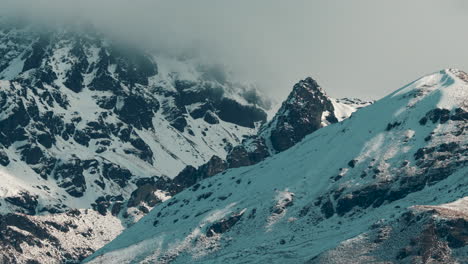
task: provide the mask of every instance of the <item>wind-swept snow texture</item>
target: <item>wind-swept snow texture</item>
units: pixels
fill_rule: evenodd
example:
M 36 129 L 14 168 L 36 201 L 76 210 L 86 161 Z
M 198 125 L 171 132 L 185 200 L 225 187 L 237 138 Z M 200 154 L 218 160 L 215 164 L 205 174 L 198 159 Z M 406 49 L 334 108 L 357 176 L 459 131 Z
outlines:
M 90 263 L 327 263 L 427 263 L 420 260 L 442 263 L 436 256 L 421 256 L 425 250 L 408 249 L 408 254 L 392 254 L 402 248 L 385 251 L 380 248 L 385 242 L 400 247 L 394 240 L 395 235 L 381 235 L 379 240 L 373 240 L 372 247 L 362 247 L 358 254 L 352 254 L 353 245 L 364 245 L 366 235 L 377 227 L 392 226 L 400 218 L 411 221 L 412 216 L 404 218 L 408 207 L 418 205 L 433 205 L 455 201 L 468 195 L 467 137 L 468 105 L 468 75 L 458 70 L 444 70 L 419 79 L 369 106 L 357 111 L 347 120 L 320 129 L 289 149 L 253 166 L 232 169 L 205 180 L 158 205 L 145 217 L 85 261 Z M 448 236 L 432 235 L 423 246 L 448 245 L 442 259 L 451 258 L 466 264 L 468 238 L 458 237 L 454 245 Z M 339 254 L 340 250 L 332 251 L 341 245 L 349 254 Z M 426 224 L 415 221 L 415 225 L 424 230 Z

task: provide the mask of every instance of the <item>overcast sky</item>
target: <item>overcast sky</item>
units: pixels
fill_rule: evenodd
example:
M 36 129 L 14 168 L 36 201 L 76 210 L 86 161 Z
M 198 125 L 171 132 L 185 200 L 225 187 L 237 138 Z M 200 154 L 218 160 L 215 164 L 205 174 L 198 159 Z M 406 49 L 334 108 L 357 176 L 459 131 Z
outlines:
M 335 97 L 359 97 L 367 99 L 378 99 L 422 75 L 450 67 L 468 70 L 468 1 L 461 0 L 264 0 L 65 0 L 0 0 L 2 11 L 20 10 L 28 14 L 51 18 L 69 18 L 84 17 L 121 35 L 177 54 L 191 49 L 216 63 L 226 64 L 244 80 L 258 82 L 273 98 L 284 99 L 295 82 L 308 76 L 315 78 L 329 94 Z

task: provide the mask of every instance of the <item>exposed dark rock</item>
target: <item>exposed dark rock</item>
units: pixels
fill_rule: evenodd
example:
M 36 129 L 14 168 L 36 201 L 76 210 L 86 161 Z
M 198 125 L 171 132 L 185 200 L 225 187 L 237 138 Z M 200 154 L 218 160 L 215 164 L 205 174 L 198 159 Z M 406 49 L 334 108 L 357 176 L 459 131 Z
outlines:
M 32 215 L 36 214 L 36 210 L 38 205 L 38 196 L 36 195 L 31 195 L 30 193 L 26 192 L 20 192 L 20 193 L 14 196 L 6 197 L 5 200 L 11 204 L 22 208 L 26 214 Z
M 50 37 L 45 34 L 44 33 L 32 46 L 32 50 L 28 57 L 27 58 L 24 63 L 23 70 L 22 69 L 23 72 L 40 67 L 42 63 L 47 50 L 47 48 L 50 42 Z
M 403 224 L 392 234 L 393 240 L 398 240 L 404 247 L 399 250 L 395 258 L 400 262 L 404 260 L 409 261 L 421 260 L 424 263 L 457 263 L 453 259 L 453 250 L 455 250 L 468 245 L 467 221 L 463 218 L 455 217 L 440 217 L 437 210 L 427 210 L 420 212 L 414 212 L 412 211 L 404 213 L 399 220 Z M 412 233 L 413 237 L 404 243 L 399 237 L 399 233 L 407 231 L 407 229 L 416 230 Z
M 142 205 L 138 207 L 139 210 L 145 214 L 148 214 L 149 213 L 149 209 L 143 205 Z M 177 221 L 177 220 L 178 219 L 174 220 Z
M 195 168 L 191 166 L 188 166 L 181 172 L 175 177 L 173 181 L 176 187 L 175 188 L 180 191 L 193 185 L 203 179 L 211 177 L 221 172 L 225 171 L 228 167 L 227 163 L 223 160 L 217 156 L 213 156 L 210 161 L 203 165 L 198 168 Z
M 352 168 L 354 168 L 356 164 L 358 161 L 356 160 L 352 160 L 348 162 L 348 166 Z
M 459 248 L 464 247 L 468 245 L 468 220 L 461 218 L 454 219 L 446 219 L 443 223 L 443 225 L 438 225 L 436 231 L 439 237 L 445 238 L 447 240 L 449 247 L 454 248 Z
M 83 87 L 83 82 L 84 80 L 83 75 L 86 71 L 89 66 L 86 56 L 85 52 L 83 49 L 83 43 L 76 43 L 70 53 L 75 57 L 77 63 L 73 64 L 70 71 L 67 73 L 66 80 L 64 83 L 66 87 L 77 93 L 81 91 Z
M 62 225 L 58 223 L 51 221 L 45 221 L 44 223 L 51 226 L 60 231 L 65 233 L 70 231 L 70 228 L 66 225 Z
M 153 128 L 152 120 L 154 113 L 158 111 L 159 107 L 159 104 L 154 98 L 152 102 L 150 102 L 139 96 L 133 95 L 128 95 L 123 98 L 118 97 L 117 101 L 117 105 L 114 111 L 119 115 L 120 119 L 127 123 L 132 124 L 137 128 L 140 129 L 144 128 L 147 129 Z
M 98 197 L 92 205 L 93 209 L 97 211 L 99 213 L 104 216 L 107 214 L 108 208 L 112 207 L 112 211 L 111 209 L 112 214 L 113 214 L 117 215 L 121 208 L 121 207 L 123 199 L 122 195 L 116 196 L 107 195 L 105 196 Z
M 4 119 L 0 121 L 0 127 L 2 128 L 0 132 L 0 142 L 6 147 L 10 146 L 14 142 L 23 140 L 27 139 L 26 133 L 24 129 L 30 122 L 30 118 L 23 103 L 21 101 L 15 102 L 11 108 L 12 103 L 6 100 L 8 95 L 4 94 L 2 96 L 2 101 L 0 101 L 1 108 L 0 109 L 2 112 L 10 108 L 10 115 Z
M 191 111 L 190 114 L 193 117 L 191 118 L 198 119 L 204 117 L 207 112 L 210 111 L 215 111 L 215 109 L 211 103 L 207 102 L 205 103 L 204 103 L 199 106 Z
M 84 131 L 80 130 L 75 130 L 75 133 L 73 137 L 74 140 L 81 145 L 88 147 L 89 146 L 89 142 L 91 139 Z
M 131 207 L 135 207 L 143 202 L 152 207 L 161 202 L 161 200 L 154 194 L 158 189 L 153 185 L 149 184 L 145 184 L 145 185 L 140 186 L 133 192 L 132 193 L 130 198 L 128 202 L 128 206 Z
M 229 165 L 229 168 L 236 168 L 245 166 L 249 166 L 260 162 L 270 156 L 270 154 L 266 145 L 263 137 L 258 137 L 251 141 L 248 145 L 249 150 L 247 150 L 246 146 L 242 144 L 235 147 L 230 151 L 227 157 L 227 161 Z
M 214 194 L 212 192 L 209 192 L 202 194 L 197 197 L 197 201 L 203 200 L 208 198 L 212 196 L 210 195 Z
M 252 106 L 246 106 L 242 105 L 235 101 L 227 98 L 223 98 L 220 103 L 217 107 L 218 109 L 217 113 L 220 119 L 224 121 L 233 123 L 241 126 L 253 128 L 255 127 L 255 123 L 258 122 L 262 123 L 266 122 L 267 117 L 266 113 L 262 110 L 256 107 Z
M 336 207 L 336 213 L 341 216 L 350 211 L 355 207 L 358 206 L 362 208 L 366 208 L 372 205 L 376 206 L 380 206 L 384 201 L 389 190 L 391 185 L 387 183 L 375 183 L 377 184 L 372 184 L 358 190 L 354 191 L 350 194 L 345 195 L 337 200 Z
M 93 90 L 104 91 L 112 91 L 116 92 L 121 90 L 121 86 L 111 75 L 108 71 L 108 66 L 109 68 L 111 58 L 108 55 L 106 50 L 101 49 L 99 53 L 99 60 L 95 66 L 97 70 L 95 77 L 89 86 L 89 89 Z
M 148 163 L 153 164 L 153 153 L 150 147 L 133 131 L 132 136 L 130 139 L 130 144 L 138 150 L 137 156 L 141 159 L 148 162 Z
M 196 177 L 198 172 L 197 168 L 194 167 L 189 165 L 184 168 L 173 180 L 174 184 L 178 187 L 176 192 L 180 192 L 184 189 L 193 185 L 198 181 Z
M 451 116 L 450 119 L 453 121 L 467 121 L 468 119 L 468 112 L 464 110 L 461 108 L 457 108 Z
M 118 165 L 109 163 L 104 163 L 103 168 L 102 174 L 105 178 L 110 179 L 116 183 L 122 188 L 126 186 L 128 181 L 129 180 L 130 180 L 132 176 L 131 172 L 127 169 L 123 168 Z
M 207 229 L 206 234 L 207 237 L 211 237 L 215 235 L 216 234 L 221 234 L 225 233 L 231 229 L 234 225 L 240 221 L 244 213 L 242 212 L 243 213 L 235 214 L 226 219 L 223 219 L 213 224 Z
M 83 87 L 83 76 L 79 67 L 75 66 L 74 65 L 68 74 L 67 73 L 67 78 L 64 84 L 67 87 L 73 91 L 77 93 L 81 91 Z
M 101 196 L 96 199 L 95 203 L 92 204 L 94 210 L 95 210 L 99 213 L 104 216 L 107 214 L 107 210 L 110 206 L 110 202 L 106 198 Z
M 293 90 L 278 112 L 269 126 L 271 132 L 270 137 L 273 148 L 279 152 L 283 151 L 291 147 L 301 140 L 307 135 L 315 131 L 321 127 L 323 113 L 328 111 L 330 116 L 334 116 L 334 107 L 330 100 L 325 94 L 318 84 L 312 78 L 308 78 L 294 85 Z M 336 116 L 331 123 L 337 123 Z
M 334 209 L 333 204 L 330 199 L 327 199 L 325 203 L 323 203 L 320 209 L 323 214 L 324 214 L 326 218 L 329 218 L 333 216 L 335 212 Z
M 182 132 L 184 132 L 185 127 L 189 124 L 187 122 L 185 118 L 186 117 L 180 116 L 171 122 L 171 125 L 179 131 Z
M 121 202 L 115 202 L 112 207 L 111 212 L 111 213 L 113 216 L 117 216 L 120 212 L 123 206 L 123 203 Z
M 334 109 L 330 100 L 314 80 L 309 78 L 296 84 L 287 101 L 283 103 L 282 107 L 271 123 L 263 128 L 271 131 L 271 135 L 265 134 L 271 138 L 273 146 L 276 151 L 282 151 L 292 146 L 298 142 L 304 137 L 321 127 L 322 116 L 325 111 L 329 111 L 330 122 L 334 123 L 338 121 L 333 113 Z M 216 169 L 214 174 L 207 169 L 213 166 L 213 159 L 198 169 L 188 166 L 174 179 L 174 183 L 182 189 L 192 185 L 202 179 L 208 178 L 229 168 L 236 168 L 256 164 L 271 155 L 265 142 L 265 138 L 261 129 L 260 134 L 244 141 L 241 145 L 234 147 L 228 154 L 225 162 L 217 162 Z M 240 110 L 244 107 L 229 99 L 223 100 L 221 109 L 232 111 L 224 113 L 228 116 L 241 113 L 246 113 L 252 109 L 247 108 Z M 206 102 L 191 112 L 192 118 L 198 118 L 207 113 L 211 110 L 212 105 Z M 246 126 L 253 126 L 255 122 L 263 120 L 251 121 L 250 125 L 245 123 L 240 124 L 234 120 L 226 120 L 218 110 L 218 115 L 222 120 Z M 179 90 L 192 88 L 196 84 L 190 83 L 178 83 Z
M 86 183 L 85 179 L 83 175 L 83 171 L 84 165 L 81 160 L 77 158 L 73 158 L 64 162 L 59 163 L 56 167 L 54 171 L 54 177 L 57 181 L 58 186 L 65 189 L 67 193 L 74 197 L 82 197 L 86 189 Z
M 42 145 L 47 148 L 51 148 L 52 146 L 55 142 L 55 138 L 53 137 L 48 133 L 42 133 L 37 136 L 37 141 Z
M 10 162 L 9 158 L 6 152 L 0 149 L 0 165 L 4 166 L 8 166 Z
M 102 71 L 98 70 L 98 71 L 90 86 L 90 89 L 93 90 L 104 91 L 111 90 L 116 91 L 120 89 L 121 89 L 121 87 L 116 80 L 111 77 L 109 73 Z
M 160 198 L 156 196 L 155 192 L 157 191 L 166 190 L 170 192 L 173 189 L 171 179 L 163 177 L 160 178 L 154 177 L 152 178 L 148 178 L 140 179 L 137 183 L 138 188 L 132 193 L 127 204 L 128 207 L 136 207 L 144 203 L 149 207 L 153 207 L 159 203 L 162 202 Z M 173 192 L 169 194 L 174 194 Z
M 207 111 L 204 116 L 204 121 L 210 124 L 215 125 L 213 124 L 217 124 L 219 123 L 219 119 L 218 118 L 213 112 L 209 111 Z
M 86 124 L 86 128 L 84 128 L 83 132 L 88 138 L 93 139 L 109 138 L 110 134 L 109 130 L 104 123 L 102 119 L 98 120 L 100 121 L 93 121 L 89 122 Z
M 454 142 L 449 142 L 451 143 L 442 143 L 442 144 L 438 146 L 438 152 L 452 152 L 459 148 L 460 147 L 458 143 Z
M 21 153 L 25 162 L 28 164 L 33 165 L 38 164 L 40 161 L 44 156 L 44 155 L 41 149 L 37 146 L 32 146 L 30 147 L 26 147 L 23 149 Z
M 395 122 L 391 123 L 388 123 L 387 128 L 386 126 L 386 131 L 389 131 L 396 127 L 400 126 L 401 124 L 401 122 Z
M 112 109 L 116 106 L 117 98 L 116 96 L 102 96 L 98 98 L 96 102 L 98 106 L 104 109 L 108 110 Z
M 459 167 L 466 166 L 467 162 L 461 159 L 461 156 L 466 155 L 467 150 L 466 147 L 455 142 L 443 143 L 437 146 L 419 149 L 414 156 L 417 161 L 418 171 L 408 176 L 403 173 L 398 178 L 385 182 L 377 182 L 357 189 L 346 194 L 339 192 L 333 197 L 336 201 L 336 214 L 343 215 L 350 211 L 355 207 L 367 208 L 371 206 L 378 207 L 385 202 L 392 202 L 406 197 L 408 194 L 420 191 L 427 186 L 433 185 L 445 179 L 455 172 Z M 447 152 L 452 155 L 446 156 Z
M 428 112 L 419 122 L 421 125 L 425 125 L 429 119 L 434 124 L 438 122 L 440 122 L 440 124 L 443 124 L 447 122 L 450 118 L 450 111 L 446 109 L 443 109 L 437 108 Z
M 420 119 L 419 122 L 420 125 L 426 125 L 428 120 L 428 118 L 426 117 L 424 117 Z

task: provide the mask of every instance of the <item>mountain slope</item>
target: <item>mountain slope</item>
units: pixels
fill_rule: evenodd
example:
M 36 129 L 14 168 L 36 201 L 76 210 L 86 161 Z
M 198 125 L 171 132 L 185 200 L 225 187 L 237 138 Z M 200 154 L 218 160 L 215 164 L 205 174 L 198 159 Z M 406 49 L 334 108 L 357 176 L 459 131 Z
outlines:
M 157 206 L 146 216 L 88 259 L 88 263 L 155 263 L 221 263 L 255 263 L 259 262 L 286 263 L 320 263 L 323 259 L 330 263 L 343 263 L 343 259 L 331 251 L 342 243 L 352 251 L 349 240 L 358 243 L 361 236 L 369 232 L 378 224 L 392 224 L 406 213 L 407 207 L 417 205 L 435 205 L 454 201 L 467 196 L 468 154 L 468 137 L 466 132 L 468 117 L 468 75 L 458 70 L 445 70 L 421 78 L 371 105 L 358 111 L 345 121 L 318 130 L 293 147 L 253 166 L 232 169 L 205 180 L 178 194 L 164 203 Z M 347 263 L 373 259 L 395 263 L 417 261 L 421 258 L 438 263 L 445 263 L 433 256 L 421 256 L 424 251 L 413 250 L 405 256 L 394 256 L 391 252 L 374 251 L 370 248 L 361 255 L 345 255 Z M 462 261 L 467 251 L 467 240 L 463 237 L 458 239 L 457 250 L 443 255 Z M 434 235 L 424 244 L 428 247 L 445 242 L 450 250 L 456 250 L 447 236 Z M 391 234 L 373 242 L 378 245 L 392 238 Z
M 9 75 L 10 80 L 1 82 L 1 118 L 3 173 L 34 184 L 26 184 L 35 191 L 27 190 L 38 195 L 41 207 L 33 210 L 61 211 L 53 203 L 72 208 L 86 208 L 100 196 L 117 196 L 135 189 L 136 179 L 167 176 L 173 177 L 188 164 L 201 165 L 214 155 L 224 157 L 231 146 L 239 144 L 243 136 L 255 133 L 255 122 L 265 122 L 266 115 L 261 109 L 248 105 L 243 105 L 229 98 L 230 84 L 202 79 L 203 73 L 191 69 L 194 76 L 182 76 L 185 69 L 180 69 L 177 77 L 164 63 L 156 64 L 155 57 L 137 50 L 126 50 L 124 46 L 116 45 L 102 36 L 65 29 L 38 33 L 30 28 L 20 29 L 10 28 L 3 31 L 3 43 L 22 43 L 16 47 L 6 47 L 4 53 L 13 55 L 2 60 L 3 67 L 2 76 Z M 56 182 L 58 188 L 53 191 L 33 187 L 43 185 L 43 180 Z M 53 201 L 50 192 L 58 192 L 67 197 L 63 202 Z M 16 184 L 10 176 L 12 186 L 3 185 L 10 192 L 3 196 L 15 195 Z M 244 111 L 246 116 L 230 117 L 232 111 Z M 12 76 L 12 67 L 22 69 Z M 208 109 L 194 111 L 207 104 Z M 21 59 L 22 68 L 15 65 Z
M 100 33 L 89 25 L 74 25 L 42 26 L 27 22 L 21 23 L 1 18 L 0 25 L 0 214 L 8 219 L 20 219 L 1 226 L 0 233 L 5 239 L 1 252 L 7 262 L 26 262 L 42 252 L 23 248 L 19 245 L 39 248 L 53 240 L 76 236 L 79 243 L 65 243 L 68 247 L 48 252 L 46 262 L 79 259 L 88 255 L 103 244 L 97 233 L 104 230 L 87 225 L 88 220 L 109 228 L 107 239 L 113 238 L 125 227 L 134 223 L 156 204 L 173 195 L 164 186 L 187 165 L 198 166 L 205 163 L 214 155 L 225 158 L 229 150 L 246 136 L 255 134 L 259 125 L 266 121 L 266 112 L 258 105 L 264 105 L 256 90 L 231 81 L 229 75 L 221 70 L 200 65 L 194 61 L 175 59 L 130 47 Z M 83 227 L 77 222 L 71 232 L 56 232 L 66 217 L 73 222 L 74 216 L 67 213 L 76 209 L 82 210 Z M 56 234 L 47 243 L 39 234 L 28 229 L 29 225 L 38 225 L 37 230 Z M 142 197 L 139 190 L 153 183 L 159 188 Z M 84 228 L 90 228 L 88 239 L 81 239 Z M 25 250 L 34 255 L 26 257 Z
M 91 26 L 82 24 L 46 26 L 25 21 L 16 21 L 0 18 L 0 207 L 2 247 L 0 253 L 3 262 L 22 263 L 34 260 L 46 263 L 76 262 L 89 255 L 148 213 L 150 209 L 203 178 L 209 177 L 230 167 L 238 167 L 255 163 L 282 150 L 268 148 L 265 156 L 251 160 L 240 159 L 238 146 L 252 152 L 252 138 L 267 142 L 258 129 L 276 131 L 287 126 L 296 135 L 287 147 L 291 147 L 306 135 L 330 123 L 326 117 L 333 117 L 335 107 L 341 116 L 330 120 L 334 122 L 347 117 L 357 109 L 368 104 L 330 99 L 311 78 L 298 83 L 274 121 L 266 122 L 267 100 L 252 87 L 233 81 L 231 76 L 220 68 L 202 65 L 193 59 L 180 59 L 131 47 L 101 33 Z M 301 116 L 301 122 L 291 123 L 294 119 L 287 115 L 292 111 Z M 284 128 L 277 137 L 286 136 Z M 249 158 L 256 154 L 248 153 Z

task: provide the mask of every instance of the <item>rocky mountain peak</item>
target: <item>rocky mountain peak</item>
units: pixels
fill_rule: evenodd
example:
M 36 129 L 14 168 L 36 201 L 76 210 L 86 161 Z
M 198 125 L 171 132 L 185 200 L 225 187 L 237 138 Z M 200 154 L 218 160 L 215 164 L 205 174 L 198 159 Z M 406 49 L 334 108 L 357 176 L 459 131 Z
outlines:
M 288 97 L 288 98 L 287 102 L 290 98 L 297 97 L 304 97 L 308 94 L 314 94 L 318 93 L 322 95 L 326 95 L 324 90 L 322 88 L 316 81 L 316 80 L 311 77 L 306 77 L 305 79 L 300 81 L 293 86 L 293 89 L 291 93 Z
M 306 136 L 312 133 L 322 127 L 338 122 L 336 115 L 339 115 L 340 121 L 347 118 L 356 110 L 369 105 L 372 103 L 354 99 L 338 100 L 328 97 L 323 90 L 313 78 L 309 77 L 300 81 L 294 85 L 292 90 L 273 119 L 262 126 L 257 134 L 245 138 L 242 143 L 232 148 L 227 155 L 226 160 L 220 160 L 219 157 L 214 157 L 202 166 L 195 168 L 191 166 L 187 166 L 174 180 L 176 184 L 176 189 L 181 190 L 193 185 L 202 180 L 213 176 L 230 168 L 237 168 L 256 164 L 277 153 L 285 151 L 298 143 Z M 211 173 L 207 168 L 215 167 L 215 173 Z
M 273 151 L 280 152 L 289 148 L 304 138 L 305 136 L 322 127 L 322 121 L 325 119 L 329 124 L 339 122 L 334 113 L 334 107 L 332 102 L 315 80 L 309 77 L 294 85 L 292 91 L 271 122 L 263 130 L 264 136 L 271 144 Z

